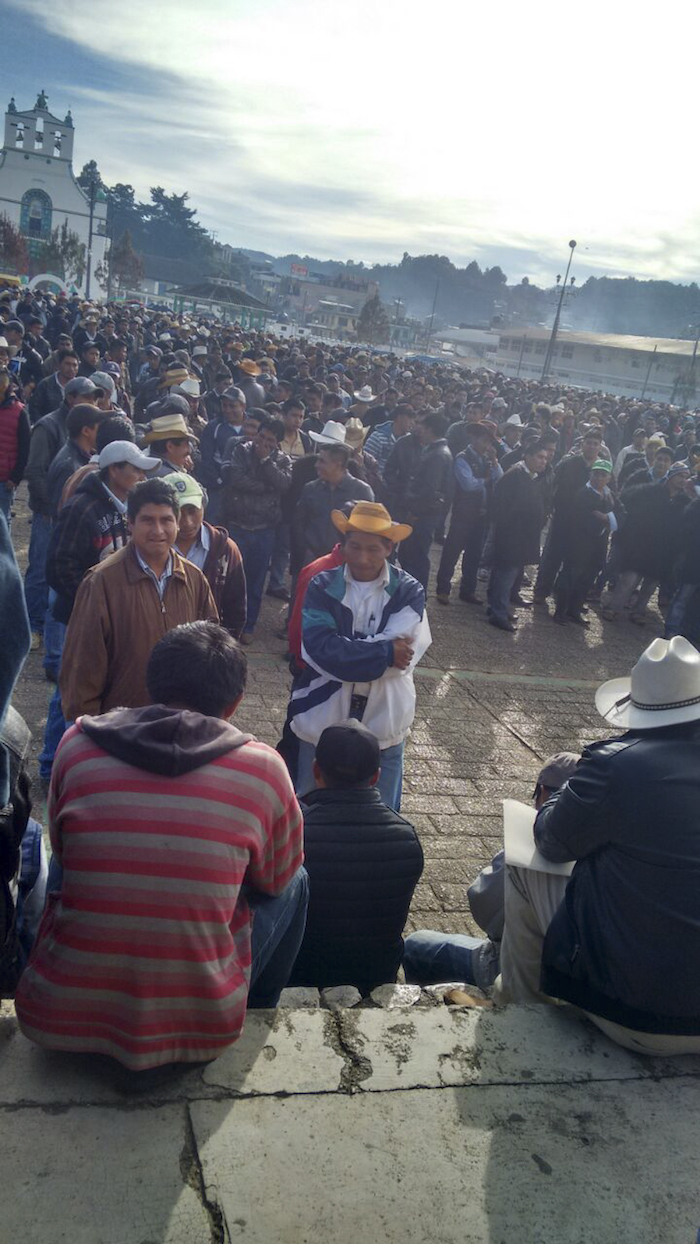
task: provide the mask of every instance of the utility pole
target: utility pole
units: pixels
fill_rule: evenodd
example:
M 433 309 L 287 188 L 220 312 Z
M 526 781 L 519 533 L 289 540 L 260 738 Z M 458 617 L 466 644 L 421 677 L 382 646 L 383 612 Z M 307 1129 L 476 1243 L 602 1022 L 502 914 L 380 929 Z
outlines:
M 114 243 L 114 214 L 112 213 L 109 219 L 109 230 L 108 237 L 109 247 L 107 269 L 107 301 L 110 302 L 112 294 L 112 255 Z
M 559 299 L 541 375 L 541 384 L 545 381 L 552 361 L 554 352 L 564 298 L 567 286 L 569 273 L 572 261 L 574 250 L 577 244 L 576 240 L 569 241 L 570 253 L 565 276 L 561 286 Z
M 433 329 L 433 324 L 436 308 L 440 285 L 440 280 L 438 277 L 436 284 L 434 298 L 429 324 L 428 334 L 426 346 L 426 353 L 430 353 L 430 347 Z
M 651 356 L 649 362 L 640 398 L 640 401 L 644 399 L 655 355 L 657 351 L 657 345 L 655 345 Z M 697 348 L 697 340 L 696 342 L 696 350 Z
M 96 184 L 94 176 L 90 183 L 88 244 L 87 249 L 86 280 L 86 298 L 90 299 L 91 279 L 92 253 L 93 232 L 95 199 L 96 193 Z

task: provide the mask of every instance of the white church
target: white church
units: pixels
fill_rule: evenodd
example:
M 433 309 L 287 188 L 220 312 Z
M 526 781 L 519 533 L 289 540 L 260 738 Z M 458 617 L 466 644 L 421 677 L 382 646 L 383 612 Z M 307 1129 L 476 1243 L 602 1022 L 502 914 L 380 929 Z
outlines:
M 92 197 L 78 185 L 72 167 L 74 128 L 70 110 L 62 121 L 48 110 L 48 99 L 42 90 L 31 111 L 19 111 L 12 98 L 5 115 L 4 142 L 0 155 L 0 213 L 6 215 L 25 237 L 35 271 L 41 269 L 41 253 L 53 230 L 66 222 L 91 254 L 93 293 L 97 292 L 94 277 L 95 268 L 104 258 L 107 241 L 107 204 L 103 192 L 98 190 Z

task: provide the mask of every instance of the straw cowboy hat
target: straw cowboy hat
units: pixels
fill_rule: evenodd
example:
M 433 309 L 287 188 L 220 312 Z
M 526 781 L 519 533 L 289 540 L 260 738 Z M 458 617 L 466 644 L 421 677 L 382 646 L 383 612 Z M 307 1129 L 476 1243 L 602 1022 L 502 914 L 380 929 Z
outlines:
M 190 441 L 197 442 L 198 438 L 191 432 L 182 414 L 166 414 L 152 419 L 145 434 L 142 439 L 142 444 L 148 444 L 159 441 L 187 437 Z
M 604 683 L 596 692 L 595 701 L 597 710 L 610 725 L 636 730 L 647 730 L 700 720 L 700 654 L 690 642 L 678 635 L 669 641 L 655 638 L 638 660 L 629 677 L 617 678 Z
M 345 427 L 345 442 L 350 448 L 354 450 L 362 447 L 370 429 L 364 425 L 359 418 L 354 417 L 347 420 Z
M 320 445 L 345 445 L 346 439 L 346 429 L 344 425 L 336 421 L 330 420 L 325 423 L 320 433 L 309 432 L 310 438 L 316 443 Z
M 261 375 L 261 368 L 251 359 L 244 358 L 238 363 L 239 368 L 247 375 L 253 377 Z
M 378 535 L 395 543 L 402 541 L 411 535 L 413 528 L 406 524 L 394 523 L 386 507 L 378 502 L 359 501 L 352 510 L 349 517 L 345 517 L 341 510 L 331 510 L 331 519 L 335 527 L 344 534 L 350 531 L 358 531 Z

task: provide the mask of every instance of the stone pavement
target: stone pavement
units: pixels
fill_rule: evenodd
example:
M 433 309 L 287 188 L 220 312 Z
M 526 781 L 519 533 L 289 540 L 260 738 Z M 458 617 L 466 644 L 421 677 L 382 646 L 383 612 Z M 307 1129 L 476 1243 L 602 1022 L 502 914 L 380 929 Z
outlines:
M 698 1238 L 700 1207 L 696 1170 L 700 1141 L 700 1059 L 652 1060 L 626 1053 L 564 1009 L 535 1008 L 477 1011 L 448 1008 L 250 1013 L 239 1043 L 209 1067 L 138 1080 L 105 1061 L 73 1059 L 36 1050 L 18 1032 L 11 1004 L 0 1004 L 0 1116 L 4 1197 L 0 1240 L 40 1240 L 45 1244 L 217 1244 L 238 1239 L 255 1244 L 354 1244 L 361 1238 L 393 1244 L 513 1244 L 685 1244 Z M 626 673 L 659 626 L 658 614 L 642 633 L 626 621 L 614 626 L 591 614 L 591 629 L 558 628 L 539 611 L 522 611 L 517 636 L 489 628 L 481 608 L 459 603 L 441 609 L 431 597 L 429 608 L 435 643 L 417 674 L 418 710 L 408 749 L 404 809 L 420 833 L 427 861 L 408 924 L 451 930 L 470 928 L 465 886 L 501 844 L 501 798 L 529 799 L 540 764 L 552 751 L 574 749 L 607 733 L 593 708 L 593 690 L 603 678 Z M 279 736 L 289 688 L 283 642 L 274 636 L 280 605 L 266 599 L 255 646 L 249 650 L 250 686 L 236 722 L 272 744 Z M 43 679 L 40 655 L 30 655 L 15 700 L 32 727 L 37 756 L 51 688 Z M 26 549 L 27 529 L 21 498 L 15 536 L 21 558 Z
M 661 619 L 654 610 L 644 631 L 625 620 L 606 623 L 592 610 L 590 629 L 556 626 L 542 609 L 521 610 L 518 634 L 511 636 L 487 625 L 484 608 L 459 602 L 455 593 L 451 606 L 442 608 L 431 594 L 428 610 L 435 642 L 417 671 L 417 715 L 407 751 L 403 812 L 413 821 L 421 837 L 427 864 L 410 912 L 408 928 L 429 927 L 447 931 L 471 929 L 465 886 L 501 845 L 501 798 L 529 799 L 542 762 L 555 751 L 576 750 L 608 733 L 593 704 L 594 688 L 606 678 L 627 673 L 642 650 L 661 629 Z M 291 681 L 284 658 L 285 642 L 277 637 L 281 606 L 269 597 L 264 602 L 255 645 L 247 650 L 250 672 L 247 692 L 235 723 L 274 746 L 281 733 Z M 30 654 L 14 700 L 33 730 L 35 759 L 41 749 L 47 707 L 53 689 L 44 679 L 40 654 Z M 27 510 L 20 493 L 13 536 L 23 565 L 28 541 Z M 37 815 L 44 811 L 37 797 Z
M 480 1012 L 436 1005 L 433 1009 L 257 1012 L 248 1015 L 241 1040 L 210 1066 L 136 1083 L 105 1060 L 84 1060 L 41 1052 L 22 1039 L 9 1016 L 0 1019 L 0 1099 L 3 1187 L 2 1239 L 74 1244 L 220 1244 L 238 1239 L 253 1244 L 354 1244 L 360 1239 L 401 1244 L 511 1244 L 511 1240 L 545 1244 L 686 1244 L 696 1239 L 700 1215 L 696 1170 L 700 1139 L 700 1058 L 645 1059 L 626 1053 L 563 1009 L 533 1007 Z

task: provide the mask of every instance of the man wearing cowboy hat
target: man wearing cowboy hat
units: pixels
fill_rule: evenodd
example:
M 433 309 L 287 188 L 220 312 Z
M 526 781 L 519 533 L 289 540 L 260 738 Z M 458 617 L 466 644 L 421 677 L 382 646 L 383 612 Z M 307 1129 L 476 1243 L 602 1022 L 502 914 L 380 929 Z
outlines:
M 174 472 L 188 471 L 192 466 L 191 450 L 193 444 L 198 443 L 196 437 L 191 433 L 183 413 L 171 413 L 159 414 L 152 418 L 141 443 L 149 448 L 151 455 L 161 459 L 161 464 L 156 474 L 161 477 Z M 178 399 L 186 404 L 186 399 L 182 397 Z M 176 398 L 169 398 L 168 402 L 174 402 Z
M 316 466 L 317 479 L 309 482 L 303 488 L 293 516 L 292 534 L 293 564 L 297 568 L 330 551 L 336 539 L 331 512 L 340 508 L 347 501 L 374 500 L 374 493 L 369 485 L 350 474 L 347 469 L 352 449 L 345 443 L 346 427 L 336 421 L 328 421 L 320 433 L 310 431 L 309 436 L 319 451 Z
M 325 727 L 353 717 L 375 733 L 381 748 L 378 788 L 385 803 L 396 810 L 400 808 L 404 746 L 415 712 L 414 668 L 432 642 L 425 607 L 425 595 L 420 583 L 388 561 L 397 543 L 412 534 L 409 525 L 394 523 L 384 505 L 359 500 L 347 519 L 340 509 L 332 512 L 332 524 L 343 536 L 344 564 L 315 576 L 307 587 L 302 616 L 302 655 L 307 667 L 298 675 L 293 688 L 288 714 L 292 730 L 299 740 L 296 790 L 301 796 L 314 787 L 313 766 L 315 747 Z
M 700 654 L 681 636 L 668 641 L 655 638 L 627 677 L 609 680 L 596 692 L 596 706 L 608 725 L 623 730 L 622 736 L 588 746 L 574 775 L 538 814 L 533 835 L 540 853 L 551 862 L 577 861 L 571 877 L 519 868 L 507 870 L 505 901 L 505 928 L 501 954 L 502 997 L 531 1003 L 555 996 L 580 1008 L 612 1039 L 636 1052 L 666 1055 L 700 1051 L 700 838 L 697 821 L 699 787 L 697 758 L 700 745 Z

